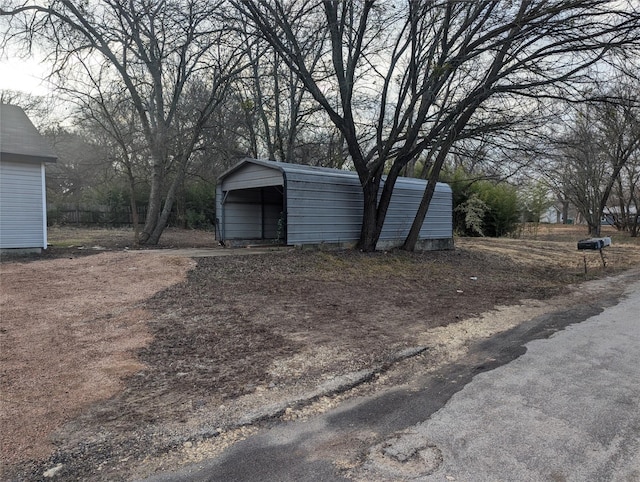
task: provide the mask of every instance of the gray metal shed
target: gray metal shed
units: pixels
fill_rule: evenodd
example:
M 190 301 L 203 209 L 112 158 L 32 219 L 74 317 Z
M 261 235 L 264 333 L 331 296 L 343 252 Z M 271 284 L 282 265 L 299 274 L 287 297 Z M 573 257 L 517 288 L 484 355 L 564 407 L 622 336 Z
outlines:
M 245 159 L 219 177 L 216 194 L 216 209 L 218 237 L 227 244 L 238 245 L 256 242 L 275 242 L 294 246 L 328 244 L 351 245 L 358 241 L 362 222 L 363 196 L 359 180 L 356 172 L 263 160 Z M 378 246 L 382 249 L 401 245 L 411 225 L 426 186 L 426 180 L 400 177 L 396 183 Z M 452 222 L 452 192 L 448 184 L 438 183 L 419 238 L 419 249 L 453 249 Z
M 25 113 L 19 106 L 0 104 L 0 250 L 8 248 L 38 251 L 47 245 L 45 163 L 56 161 L 56 155 L 46 139 L 42 137 Z

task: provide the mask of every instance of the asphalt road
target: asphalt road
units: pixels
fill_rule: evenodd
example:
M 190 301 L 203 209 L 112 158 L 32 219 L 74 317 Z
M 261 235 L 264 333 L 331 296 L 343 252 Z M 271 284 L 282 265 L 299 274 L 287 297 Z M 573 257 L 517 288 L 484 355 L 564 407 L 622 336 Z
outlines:
M 426 376 L 417 384 L 350 401 L 335 410 L 307 421 L 277 424 L 237 444 L 217 458 L 176 472 L 157 475 L 147 481 L 338 481 L 342 480 L 385 481 L 640 481 L 640 280 L 630 277 L 625 294 L 597 297 L 592 303 L 536 319 L 473 347 L 465 364 L 450 366 Z

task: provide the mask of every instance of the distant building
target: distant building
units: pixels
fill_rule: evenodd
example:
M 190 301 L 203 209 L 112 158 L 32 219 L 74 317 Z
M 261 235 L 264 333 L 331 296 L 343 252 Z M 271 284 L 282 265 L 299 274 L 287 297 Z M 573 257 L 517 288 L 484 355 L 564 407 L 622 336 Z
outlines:
M 56 155 L 44 137 L 42 137 L 22 109 L 14 105 L 0 104 L 0 250 L 17 249 L 38 252 L 47 247 L 46 193 L 45 172 L 45 163 L 56 162 Z
M 554 205 L 548 208 L 540 217 L 540 223 L 558 224 L 563 222 L 562 217 L 562 210 L 558 207 Z
M 246 159 L 220 176 L 216 194 L 216 222 L 218 239 L 232 245 L 259 243 L 273 243 L 297 246 L 328 244 L 353 246 L 360 237 L 363 207 L 363 195 L 359 179 L 355 172 L 262 160 Z M 401 245 L 407 235 L 426 187 L 426 180 L 402 177 L 397 179 L 378 245 L 382 249 Z M 452 203 L 452 190 L 447 184 L 438 183 L 428 212 L 420 232 L 417 248 L 424 249 L 453 249 Z
M 565 203 L 557 201 L 544 212 L 540 217 L 540 223 L 559 224 L 580 224 L 583 222 L 582 217 L 575 206 L 567 202 Z M 567 220 L 563 219 L 566 214 Z
M 601 225 L 606 225 L 617 226 L 624 225 L 625 217 L 628 216 L 631 220 L 632 224 L 637 212 L 635 206 L 629 206 L 628 211 L 623 214 L 619 206 L 612 206 L 610 207 L 605 207 L 601 221 Z

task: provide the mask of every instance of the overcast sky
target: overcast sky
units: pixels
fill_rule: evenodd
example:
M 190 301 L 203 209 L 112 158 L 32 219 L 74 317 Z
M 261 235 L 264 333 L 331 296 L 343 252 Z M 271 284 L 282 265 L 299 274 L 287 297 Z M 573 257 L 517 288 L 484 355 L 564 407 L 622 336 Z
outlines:
M 46 83 L 42 80 L 49 72 L 48 68 L 41 64 L 39 60 L 33 57 L 26 59 L 21 59 L 14 57 L 0 57 L 0 90 L 18 90 L 37 95 L 46 95 L 48 91 Z

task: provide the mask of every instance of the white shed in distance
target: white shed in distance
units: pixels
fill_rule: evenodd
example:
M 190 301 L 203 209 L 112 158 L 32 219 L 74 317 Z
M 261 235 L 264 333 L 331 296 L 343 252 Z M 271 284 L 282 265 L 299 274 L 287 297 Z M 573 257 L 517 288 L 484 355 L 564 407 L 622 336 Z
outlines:
M 363 210 L 363 194 L 356 172 L 261 160 L 245 159 L 219 177 L 216 198 L 217 235 L 219 240 L 229 245 L 245 245 L 255 243 L 273 243 L 297 246 L 329 244 L 352 246 L 359 240 Z M 426 180 L 400 177 L 396 183 L 378 246 L 382 249 L 400 246 L 408 233 L 426 186 Z M 424 250 L 453 249 L 452 214 L 452 192 L 448 184 L 438 183 L 419 237 L 418 248 Z
M 56 155 L 44 137 L 42 137 L 22 109 L 15 105 L 0 104 L 0 250 L 17 249 L 38 252 L 47 246 L 46 194 L 45 173 L 45 163 L 56 162 Z

